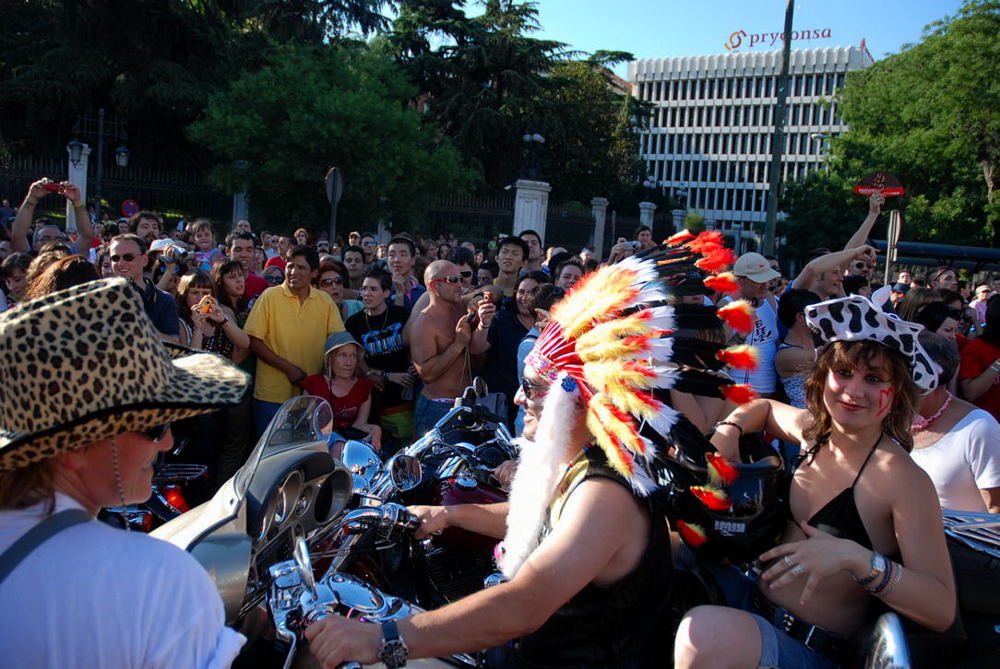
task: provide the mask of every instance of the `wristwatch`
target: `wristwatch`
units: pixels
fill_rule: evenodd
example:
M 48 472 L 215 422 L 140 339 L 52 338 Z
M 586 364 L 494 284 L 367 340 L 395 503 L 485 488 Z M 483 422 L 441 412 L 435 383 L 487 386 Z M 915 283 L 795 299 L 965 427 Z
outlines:
M 405 667 L 408 657 L 408 648 L 399 634 L 396 622 L 391 620 L 381 623 L 383 638 L 379 645 L 377 653 L 379 660 L 389 669 L 396 669 L 400 667 Z

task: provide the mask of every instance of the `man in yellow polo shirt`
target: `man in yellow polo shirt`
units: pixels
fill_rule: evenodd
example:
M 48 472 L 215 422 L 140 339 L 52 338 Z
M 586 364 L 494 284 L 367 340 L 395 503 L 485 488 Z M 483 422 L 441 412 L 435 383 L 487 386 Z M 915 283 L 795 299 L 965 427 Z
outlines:
M 294 246 L 286 252 L 285 283 L 267 289 L 258 297 L 243 328 L 250 337 L 251 349 L 257 358 L 254 392 L 254 417 L 258 434 L 262 433 L 283 402 L 299 393 L 298 382 L 309 375 L 319 373 L 323 369 L 324 343 L 329 335 L 344 329 L 339 310 L 328 294 L 312 286 L 312 280 L 318 274 L 319 260 L 317 252 L 308 246 Z

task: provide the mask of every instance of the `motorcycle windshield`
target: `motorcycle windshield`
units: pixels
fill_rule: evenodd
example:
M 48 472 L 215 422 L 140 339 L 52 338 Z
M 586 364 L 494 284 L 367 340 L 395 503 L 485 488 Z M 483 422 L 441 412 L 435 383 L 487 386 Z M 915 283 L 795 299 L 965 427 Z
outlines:
M 236 473 L 234 483 L 237 495 L 244 497 L 259 463 L 270 456 L 306 445 L 327 444 L 333 429 L 333 414 L 328 402 L 318 397 L 307 394 L 288 399 L 280 408 L 265 430 L 243 467 Z

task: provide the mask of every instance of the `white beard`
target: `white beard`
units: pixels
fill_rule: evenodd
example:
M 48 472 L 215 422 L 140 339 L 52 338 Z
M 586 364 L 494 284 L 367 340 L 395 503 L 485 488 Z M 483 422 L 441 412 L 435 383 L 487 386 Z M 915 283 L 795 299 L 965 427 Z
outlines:
M 512 482 L 506 534 L 503 544 L 503 554 L 499 560 L 502 571 L 508 579 L 513 577 L 539 544 L 549 508 L 568 462 L 572 427 L 577 419 L 579 390 L 568 392 L 561 388 L 561 376 L 550 388 L 540 417 L 534 441 L 522 441 L 518 467 Z

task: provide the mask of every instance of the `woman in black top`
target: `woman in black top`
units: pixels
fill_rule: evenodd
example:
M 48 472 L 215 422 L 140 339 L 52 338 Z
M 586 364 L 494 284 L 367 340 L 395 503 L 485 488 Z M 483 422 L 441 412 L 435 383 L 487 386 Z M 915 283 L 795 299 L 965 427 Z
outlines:
M 790 488 L 788 524 L 779 546 L 760 555 L 764 570 L 759 582 L 725 583 L 726 592 L 740 592 L 728 602 L 745 610 L 714 606 L 698 607 L 689 612 L 680 626 L 675 646 L 675 664 L 679 667 L 737 666 L 838 667 L 847 649 L 846 640 L 862 626 L 873 594 L 900 613 L 933 630 L 943 631 L 952 624 L 956 609 L 955 589 L 937 500 L 930 479 L 907 455 L 913 443 L 910 428 L 919 390 L 913 379 L 927 377 L 907 365 L 926 354 L 912 345 L 914 325 L 888 320 L 869 300 L 858 296 L 807 306 L 807 320 L 833 303 L 861 305 L 850 325 L 879 323 L 864 334 L 842 327 L 813 328 L 827 343 L 806 383 L 807 410 L 799 410 L 771 400 L 759 400 L 740 407 L 718 425 L 712 442 L 728 459 L 737 459 L 740 434 L 764 430 L 777 438 L 803 446 Z

